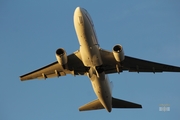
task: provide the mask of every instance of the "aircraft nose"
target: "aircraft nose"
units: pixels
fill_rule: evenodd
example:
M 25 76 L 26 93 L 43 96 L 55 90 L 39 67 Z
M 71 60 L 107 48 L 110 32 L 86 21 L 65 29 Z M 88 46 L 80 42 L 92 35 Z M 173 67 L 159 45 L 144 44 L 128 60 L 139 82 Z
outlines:
M 74 16 L 74 23 L 79 23 L 79 24 L 83 25 L 84 22 L 83 17 L 83 8 L 78 7 L 75 9 Z
M 81 11 L 82 11 L 80 7 L 78 7 L 75 9 L 75 13 L 81 13 Z

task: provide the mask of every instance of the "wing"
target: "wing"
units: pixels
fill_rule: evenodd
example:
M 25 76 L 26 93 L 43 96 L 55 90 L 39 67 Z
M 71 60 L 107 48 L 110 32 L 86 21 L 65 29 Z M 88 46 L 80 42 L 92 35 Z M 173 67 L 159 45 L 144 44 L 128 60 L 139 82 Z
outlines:
M 100 51 L 102 59 L 104 65 L 105 73 L 107 74 L 121 72 L 127 70 L 130 72 L 154 72 L 152 73 L 159 72 L 180 72 L 180 67 L 178 67 L 170 65 L 163 64 L 149 61 L 135 58 L 127 56 L 125 56 L 125 60 L 121 63 L 116 62 L 115 57 L 114 59 L 113 53 L 108 51 L 104 50 L 101 49 Z
M 127 56 L 125 56 L 125 61 L 123 63 L 123 68 L 129 70 L 131 72 L 155 72 L 153 73 L 158 72 L 180 72 L 180 67 L 178 67 L 170 65 L 163 64 L 149 61 L 139 59 Z
M 50 64 L 46 66 L 31 72 L 24 75 L 20 76 L 21 81 L 29 80 L 34 79 L 43 79 L 55 77 L 64 76 L 67 74 L 78 75 L 84 75 L 86 73 L 87 69 L 88 68 L 84 66 L 81 60 L 81 56 L 79 51 L 77 51 L 72 54 L 68 56 L 68 62 L 66 67 L 64 68 L 63 66 L 59 65 L 59 63 L 57 61 Z

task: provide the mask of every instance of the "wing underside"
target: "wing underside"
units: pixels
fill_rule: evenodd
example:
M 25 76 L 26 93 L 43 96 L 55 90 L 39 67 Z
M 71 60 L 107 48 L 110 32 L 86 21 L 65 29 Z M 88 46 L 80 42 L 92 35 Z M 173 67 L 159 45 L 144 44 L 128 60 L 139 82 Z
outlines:
M 180 72 L 180 67 L 169 65 L 158 63 L 140 59 L 127 56 L 125 56 L 125 60 L 120 63 L 117 62 L 114 57 L 112 52 L 100 49 L 100 52 L 103 63 L 103 67 L 105 71 L 106 74 L 117 73 L 124 71 L 135 72 L 150 72 L 154 73 L 159 72 Z M 79 75 L 86 75 L 86 72 L 87 74 L 89 68 L 84 66 L 82 62 L 80 53 L 81 52 L 77 51 L 72 54 L 68 56 L 68 62 L 66 66 L 63 66 L 59 65 L 57 61 L 50 64 L 37 70 L 31 72 L 24 75 L 20 76 L 21 81 L 29 80 L 34 79 L 43 79 L 55 77 L 65 76 L 66 74 Z
M 43 79 L 55 77 L 65 76 L 66 74 L 79 75 L 86 75 L 86 72 L 88 68 L 84 66 L 81 60 L 80 52 L 78 51 L 77 51 L 72 54 L 68 56 L 68 62 L 66 66 L 61 66 L 57 61 L 50 64 L 46 66 L 31 72 L 24 75 L 20 76 L 21 81 L 29 80 L 34 79 Z
M 153 62 L 136 58 L 131 57 L 127 56 L 125 56 L 125 60 L 120 63 L 116 62 L 115 57 L 114 59 L 113 53 L 105 50 L 100 50 L 102 59 L 104 64 L 103 64 L 105 71 L 106 74 L 115 73 L 124 71 L 135 72 L 150 72 L 154 73 L 159 72 L 180 72 L 180 67 L 164 64 Z

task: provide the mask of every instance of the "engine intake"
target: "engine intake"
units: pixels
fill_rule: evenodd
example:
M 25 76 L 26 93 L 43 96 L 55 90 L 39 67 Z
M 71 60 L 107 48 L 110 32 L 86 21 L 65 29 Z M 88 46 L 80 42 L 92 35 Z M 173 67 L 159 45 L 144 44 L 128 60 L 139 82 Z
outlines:
M 56 50 L 56 58 L 57 60 L 60 65 L 65 65 L 67 62 L 68 61 L 66 51 L 64 49 L 60 48 Z
M 123 47 L 120 45 L 115 45 L 113 48 L 113 53 L 114 57 L 117 62 L 122 62 L 124 59 L 125 58 L 124 55 Z

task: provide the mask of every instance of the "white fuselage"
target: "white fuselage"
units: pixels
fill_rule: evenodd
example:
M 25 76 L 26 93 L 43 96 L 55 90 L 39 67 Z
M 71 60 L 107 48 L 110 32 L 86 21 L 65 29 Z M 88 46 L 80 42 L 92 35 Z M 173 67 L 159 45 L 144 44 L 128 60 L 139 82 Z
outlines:
M 112 100 L 111 91 L 108 79 L 107 79 L 105 74 L 103 70 L 104 69 L 100 67 L 103 63 L 102 64 L 101 56 L 99 50 L 99 46 L 94 28 L 94 26 L 93 21 L 92 21 L 90 16 L 86 10 L 82 8 L 78 7 L 77 7 L 74 13 L 74 24 L 76 32 L 79 42 L 80 46 L 80 50 L 82 61 L 85 66 L 90 67 L 89 71 L 87 74 L 91 81 L 94 91 L 104 108 L 110 112 L 112 108 Z

